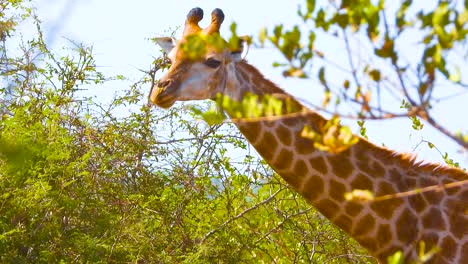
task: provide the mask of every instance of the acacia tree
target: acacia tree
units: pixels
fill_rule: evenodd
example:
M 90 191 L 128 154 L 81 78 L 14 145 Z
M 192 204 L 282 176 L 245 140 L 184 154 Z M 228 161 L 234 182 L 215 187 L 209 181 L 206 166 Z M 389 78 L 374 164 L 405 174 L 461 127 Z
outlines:
M 286 186 L 282 180 L 251 152 L 246 142 L 229 123 L 209 125 L 197 121 L 198 115 L 183 107 L 164 112 L 146 105 L 147 91 L 154 81 L 155 72 L 165 67 L 164 57 L 155 59 L 153 69 L 139 81 L 107 103 L 84 97 L 79 90 L 99 87 L 105 82 L 120 82 L 123 76 L 107 77 L 98 72 L 91 48 L 71 42 L 67 53 L 52 51 L 44 44 L 39 23 L 32 17 L 38 28 L 37 35 L 31 40 L 5 45 L 15 33 L 15 25 L 32 14 L 26 1 L 9 0 L 0 2 L 0 31 L 2 38 L 1 78 L 8 78 L 8 86 L 2 82 L 1 98 L 13 88 L 8 104 L 3 103 L 0 124 L 0 262 L 73 262 L 156 263 L 257 262 L 368 263 L 374 260 L 321 216 Z M 328 81 L 326 72 L 332 65 L 326 63 L 318 75 L 327 93 L 363 108 L 357 115 L 360 119 L 383 117 L 385 108 L 367 97 L 367 90 L 379 90 L 387 81 L 383 69 L 359 68 L 349 72 L 350 82 L 343 81 L 342 93 Z M 349 34 L 352 27 L 363 30 L 370 24 L 367 13 L 375 6 L 367 2 L 362 10 L 356 2 L 343 2 L 341 7 L 315 7 L 314 1 L 308 1 L 307 10 L 300 13 L 306 24 L 313 23 L 328 33 L 335 28 Z M 314 46 L 301 43 L 301 27 L 288 31 L 278 26 L 272 35 L 266 34 L 262 39 L 267 39 L 282 51 L 289 63 L 285 75 L 304 75 L 306 64 L 318 59 L 327 59 Z M 381 40 L 375 44 L 384 62 L 392 61 L 395 44 L 390 48 L 384 48 L 384 43 L 398 42 L 389 30 L 389 41 Z M 434 78 L 446 78 L 440 69 L 434 65 Z M 11 57 L 7 47 L 13 47 L 21 54 Z M 455 74 L 448 70 L 453 82 L 463 85 L 462 78 L 457 82 Z M 416 110 L 402 114 L 422 118 Z M 405 81 L 408 73 L 400 69 L 401 78 Z M 408 108 L 419 107 L 407 99 Z M 465 44 L 460 40 L 453 40 L 454 46 Z M 363 85 L 364 78 L 369 78 L 370 87 Z M 383 9 L 377 8 L 377 16 L 381 16 Z M 309 44 L 315 40 L 312 32 Z M 454 10 L 449 2 L 449 13 Z M 229 153 L 240 153 L 235 158 Z
M 23 1 L 2 1 L 3 38 L 1 67 L 2 87 L 2 115 L 0 121 L 0 262 L 11 263 L 103 262 L 120 263 L 203 263 L 216 261 L 229 262 L 282 262 L 289 261 L 341 263 L 345 261 L 365 263 L 373 260 L 352 241 L 326 221 L 293 192 L 260 160 L 251 154 L 245 141 L 229 123 L 209 126 L 196 120 L 192 111 L 182 108 L 166 111 L 150 108 L 146 102 L 147 91 L 154 81 L 154 73 L 164 66 L 164 58 L 156 59 L 153 71 L 106 103 L 82 96 L 81 89 L 95 89 L 107 82 L 121 82 L 124 76 L 106 77 L 99 73 L 90 47 L 71 42 L 67 49 L 59 52 L 51 50 L 44 43 L 39 21 Z M 17 42 L 9 37 L 16 35 L 15 25 L 19 23 L 33 23 L 38 30 L 34 38 Z M 229 153 L 240 153 L 236 158 Z
M 323 105 L 312 105 L 317 109 L 345 118 L 357 119 L 363 136 L 366 132 L 364 122 L 368 120 L 380 120 L 404 117 L 411 118 L 415 131 L 423 128 L 424 121 L 454 141 L 465 151 L 468 147 L 468 136 L 465 131 L 447 129 L 444 121 L 434 117 L 439 102 L 467 93 L 468 81 L 462 74 L 467 68 L 468 1 L 447 0 L 416 2 L 409 0 L 396 2 L 347 0 L 322 2 L 313 0 L 307 0 L 297 11 L 303 23 L 286 30 L 281 24 L 270 30 L 264 29 L 259 33 L 260 44 L 270 43 L 283 54 L 283 59 L 273 65 L 283 67 L 285 76 L 308 78 L 315 76 L 324 89 Z M 459 166 L 444 153 L 443 157 L 449 165 Z M 457 111 L 464 112 L 464 105 L 460 105 Z M 427 142 L 431 148 L 435 146 L 432 142 Z M 322 43 L 319 38 L 328 40 Z

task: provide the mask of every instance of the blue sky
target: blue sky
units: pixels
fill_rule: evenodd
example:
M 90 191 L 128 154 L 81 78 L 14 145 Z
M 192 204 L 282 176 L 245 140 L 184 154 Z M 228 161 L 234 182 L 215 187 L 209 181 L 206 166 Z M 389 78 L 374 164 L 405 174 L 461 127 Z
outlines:
M 222 8 L 226 16 L 222 33 L 228 37 L 228 25 L 234 21 L 238 24 L 237 32 L 241 35 L 257 35 L 260 29 L 265 26 L 271 29 L 275 25 L 283 23 L 286 27 L 300 22 L 296 14 L 298 5 L 306 1 L 285 1 L 251 0 L 226 1 L 204 0 L 199 1 L 179 0 L 169 0 L 165 1 L 155 0 L 122 1 L 118 0 L 34 0 L 37 12 L 43 23 L 43 28 L 50 43 L 56 50 L 67 44 L 67 38 L 93 46 L 97 64 L 107 76 L 121 74 L 133 80 L 137 80 L 142 76 L 138 69 L 148 69 L 154 57 L 159 56 L 159 50 L 149 39 L 156 36 L 163 36 L 183 25 L 186 14 L 192 8 L 198 6 L 205 10 L 205 18 L 201 23 L 202 27 L 209 23 L 209 13 L 216 7 Z M 466 154 L 460 154 L 456 144 L 427 125 L 419 133 L 411 129 L 411 121 L 405 118 L 386 122 L 367 122 L 369 139 L 376 144 L 384 144 L 389 147 L 401 151 L 412 151 L 422 138 L 434 142 L 442 152 L 447 152 L 464 167 L 468 167 L 468 160 Z M 308 101 L 318 104 L 323 100 L 323 89 L 316 79 L 308 80 L 286 79 L 281 75 L 281 69 L 273 68 L 272 63 L 281 59 L 280 54 L 273 49 L 268 47 L 263 49 L 251 48 L 246 59 L 258 68 L 270 79 L 289 92 Z M 451 130 L 459 129 L 468 133 L 468 123 L 465 118 L 460 118 L 459 107 L 465 107 L 468 97 L 467 93 L 437 106 L 436 117 Z M 87 92 L 101 98 L 110 98 L 117 91 L 126 87 L 118 87 L 113 83 Z M 441 158 L 438 152 L 423 145 L 416 152 L 419 158 L 440 162 Z M 332 40 L 324 36 L 318 35 L 318 45 L 332 49 L 339 49 Z M 345 125 L 349 125 L 357 131 L 355 121 L 344 120 Z M 409 46 L 407 53 L 413 52 Z M 337 61 L 340 55 L 337 51 Z M 347 63 L 345 59 L 340 63 Z

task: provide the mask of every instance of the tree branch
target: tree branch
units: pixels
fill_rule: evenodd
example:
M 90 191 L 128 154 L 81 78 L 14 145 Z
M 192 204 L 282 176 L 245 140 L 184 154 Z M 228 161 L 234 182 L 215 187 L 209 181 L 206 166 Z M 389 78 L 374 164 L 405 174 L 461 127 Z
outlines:
M 222 224 L 216 228 L 210 231 L 201 239 L 200 244 L 204 243 L 205 240 L 215 233 L 219 231 L 227 225 L 236 220 L 242 217 L 249 212 L 258 208 L 262 205 L 267 203 L 271 201 L 275 196 L 285 189 L 286 188 L 281 188 L 278 190 L 269 197 L 263 201 L 243 211 L 234 217 L 231 218 L 227 220 Z
M 468 149 L 468 142 L 464 141 L 464 139 L 458 136 L 439 124 L 439 122 L 435 121 L 429 114 L 427 111 L 423 111 L 424 114 L 419 113 L 418 116 L 429 123 L 432 126 L 448 137 L 455 141 L 456 143 L 465 149 Z

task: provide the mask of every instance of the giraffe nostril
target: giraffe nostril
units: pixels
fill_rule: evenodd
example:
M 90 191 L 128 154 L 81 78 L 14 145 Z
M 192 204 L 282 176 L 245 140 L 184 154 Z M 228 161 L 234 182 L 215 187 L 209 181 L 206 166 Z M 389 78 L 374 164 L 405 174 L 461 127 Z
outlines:
M 171 86 L 169 85 L 173 82 L 170 80 L 166 80 L 164 81 L 159 81 L 158 83 L 158 87 L 161 88 L 167 88 L 165 87 Z

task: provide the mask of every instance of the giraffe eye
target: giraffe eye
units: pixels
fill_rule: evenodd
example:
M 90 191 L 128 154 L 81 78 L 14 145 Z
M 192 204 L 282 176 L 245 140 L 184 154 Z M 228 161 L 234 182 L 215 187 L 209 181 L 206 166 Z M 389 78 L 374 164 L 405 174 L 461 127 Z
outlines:
M 222 62 L 213 58 L 209 58 L 204 61 L 204 63 L 205 65 L 211 68 L 216 68 L 220 66 L 221 63 Z

